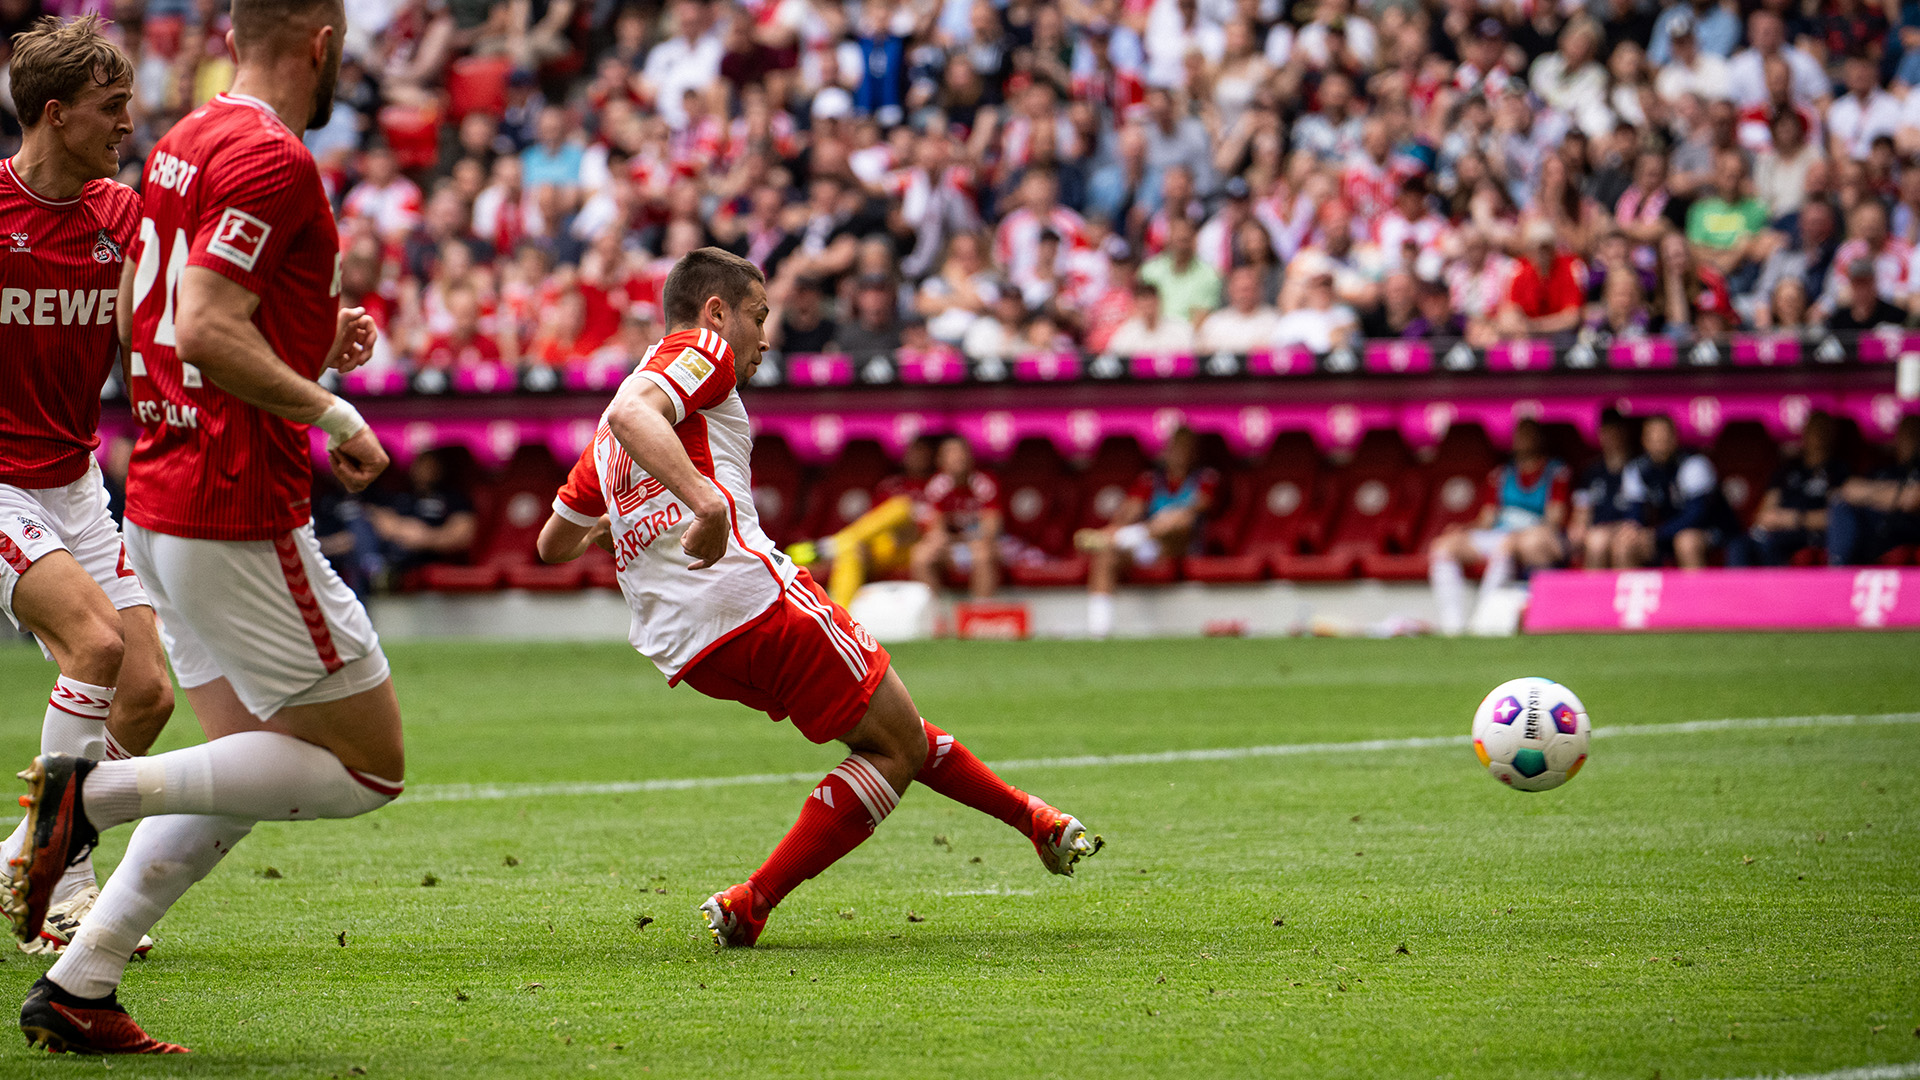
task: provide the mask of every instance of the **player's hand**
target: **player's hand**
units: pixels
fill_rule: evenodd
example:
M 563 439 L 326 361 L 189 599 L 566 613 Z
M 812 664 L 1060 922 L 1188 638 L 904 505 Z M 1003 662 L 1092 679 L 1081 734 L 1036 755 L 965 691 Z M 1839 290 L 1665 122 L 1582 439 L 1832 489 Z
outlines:
M 349 493 L 357 493 L 367 488 L 388 466 L 389 458 L 369 425 L 328 451 L 329 462 L 335 475 Z
M 611 537 L 611 524 L 609 516 L 603 514 L 591 528 L 586 537 L 586 543 L 591 546 L 597 546 L 610 554 L 614 554 L 614 546 Z
M 348 373 L 364 364 L 371 358 L 378 330 L 371 316 L 361 307 L 341 308 L 338 314 L 336 335 L 324 366 Z
M 697 513 L 693 522 L 682 535 L 681 545 L 683 552 L 696 560 L 688 569 L 699 570 L 713 566 L 726 553 L 731 525 L 729 515 L 723 503 L 720 509 L 706 513 Z

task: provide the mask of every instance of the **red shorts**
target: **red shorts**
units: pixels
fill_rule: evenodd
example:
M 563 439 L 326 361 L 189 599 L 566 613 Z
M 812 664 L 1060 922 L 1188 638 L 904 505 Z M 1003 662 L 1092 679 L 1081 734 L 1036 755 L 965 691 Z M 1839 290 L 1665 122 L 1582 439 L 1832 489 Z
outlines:
M 861 719 L 890 664 L 890 656 L 871 635 L 821 589 L 803 568 L 783 597 L 766 615 L 725 641 L 680 674 L 681 680 L 711 698 L 736 701 L 767 713 L 775 722 L 791 718 L 795 727 L 811 741 L 823 744 L 847 734 Z

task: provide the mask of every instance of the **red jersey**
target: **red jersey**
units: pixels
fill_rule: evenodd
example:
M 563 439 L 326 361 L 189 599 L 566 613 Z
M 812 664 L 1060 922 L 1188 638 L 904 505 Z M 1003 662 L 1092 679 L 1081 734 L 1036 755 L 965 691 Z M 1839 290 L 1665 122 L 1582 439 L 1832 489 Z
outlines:
M 420 367 L 444 370 L 469 369 L 501 363 L 502 358 L 498 344 L 484 335 L 476 335 L 463 343 L 456 343 L 450 335 L 442 335 L 429 342 L 419 360 Z
M 932 510 L 942 515 L 948 529 L 956 535 L 970 536 L 977 532 L 983 513 L 1002 511 L 1003 505 L 1000 490 L 994 478 L 982 470 L 974 469 L 965 482 L 957 482 L 947 473 L 939 473 L 927 481 L 922 497 Z
M 1528 317 L 1538 318 L 1579 307 L 1583 299 L 1586 277 L 1585 265 L 1578 257 L 1561 252 L 1555 254 L 1547 278 L 1543 281 L 1537 268 L 1530 258 L 1515 259 L 1514 275 L 1509 288 L 1508 301 L 1519 307 Z
M 174 349 L 177 281 L 188 265 L 215 271 L 263 298 L 252 319 L 278 357 L 304 378 L 318 377 L 334 338 L 340 291 L 340 251 L 335 223 L 314 160 L 296 133 L 258 99 L 223 93 L 179 122 L 159 141 L 147 163 L 133 300 L 132 393 L 135 417 L 144 429 L 131 457 L 126 517 L 144 528 L 181 537 L 229 541 L 273 540 L 310 521 L 311 462 L 307 428 L 240 401 L 181 363 Z
M 124 255 L 137 229 L 139 194 L 107 178 L 89 182 L 75 199 L 49 200 L 34 192 L 16 175 L 10 159 L 0 162 L 0 379 L 8 388 L 0 397 L 0 483 L 25 488 L 58 488 L 82 478 L 99 440 L 100 392 L 117 352 L 115 308 Z

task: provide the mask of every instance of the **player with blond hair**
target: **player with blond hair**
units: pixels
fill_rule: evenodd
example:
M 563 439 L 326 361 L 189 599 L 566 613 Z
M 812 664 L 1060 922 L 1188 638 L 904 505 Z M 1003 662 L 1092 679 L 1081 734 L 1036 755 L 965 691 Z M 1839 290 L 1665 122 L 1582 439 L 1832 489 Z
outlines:
M 102 390 L 118 354 L 115 323 L 118 282 L 139 223 L 140 195 L 111 178 L 119 171 L 119 146 L 131 131 L 132 63 L 103 33 L 105 23 L 93 15 L 70 20 L 45 18 L 14 38 L 9 85 L 24 132 L 20 151 L 0 168 L 0 353 L 0 502 L 0 606 L 15 625 L 32 633 L 59 669 L 41 728 L 41 751 L 97 760 L 145 754 L 172 712 L 173 694 L 150 600 L 128 560 L 96 459 Z M 90 859 L 81 859 L 51 885 L 44 928 L 20 948 L 50 952 L 66 943 L 99 894 Z M 20 858 L 27 836 L 25 821 L 0 847 L 0 862 Z M 143 953 L 152 943 L 140 938 L 131 947 Z
M 142 759 L 96 762 L 45 753 L 28 768 L 29 840 L 10 881 L 6 912 L 23 940 L 39 933 L 53 883 L 107 828 L 139 820 L 120 865 L 62 956 L 28 993 L 19 1022 L 29 1040 L 50 1050 L 98 1053 L 184 1053 L 145 1034 L 116 1000 L 133 945 L 259 821 L 350 817 L 376 809 L 400 794 L 404 763 L 400 718 L 388 666 L 366 612 L 320 554 L 311 522 L 309 424 L 326 431 L 333 471 L 349 490 L 361 490 L 385 468 L 388 456 L 358 412 L 314 381 L 325 368 L 350 369 L 370 356 L 375 330 L 363 310 L 340 307 L 340 244 L 327 196 L 302 133 L 325 123 L 331 109 L 346 25 L 342 0 L 233 0 L 228 44 L 237 61 L 232 89 L 191 112 L 161 138 L 146 161 L 140 223 L 115 306 L 129 350 L 130 397 L 142 431 L 128 470 L 126 529 L 129 558 L 153 600 L 173 668 L 206 735 L 205 744 Z

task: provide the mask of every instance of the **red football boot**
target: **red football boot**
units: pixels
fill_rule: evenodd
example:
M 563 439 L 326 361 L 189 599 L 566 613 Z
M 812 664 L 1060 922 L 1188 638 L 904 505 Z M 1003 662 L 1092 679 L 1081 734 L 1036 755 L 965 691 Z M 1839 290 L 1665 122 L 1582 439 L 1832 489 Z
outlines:
M 750 882 L 736 885 L 710 897 L 700 908 L 706 918 L 709 931 L 717 945 L 733 947 L 753 947 L 764 928 L 772 907 L 765 904 Z
M 1039 803 L 1033 808 L 1029 834 L 1043 864 L 1051 873 L 1068 876 L 1074 874 L 1074 866 L 1080 859 L 1092 856 L 1104 846 L 1104 839 L 1097 835 L 1088 837 L 1085 827 L 1075 818 L 1044 803 Z
M 33 986 L 22 1007 L 20 1025 L 30 1046 L 43 1048 L 52 1053 L 105 1054 L 182 1054 L 191 1052 L 186 1047 L 153 1039 L 139 1027 L 112 994 L 100 999 L 78 999 L 42 975 Z

